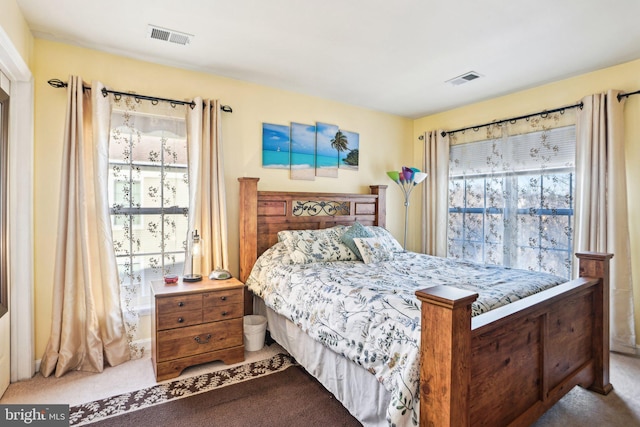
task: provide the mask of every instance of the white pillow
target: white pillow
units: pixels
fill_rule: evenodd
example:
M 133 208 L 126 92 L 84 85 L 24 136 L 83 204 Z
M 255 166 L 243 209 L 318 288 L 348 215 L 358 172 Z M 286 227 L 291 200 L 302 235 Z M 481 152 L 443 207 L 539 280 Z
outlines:
M 382 227 L 378 226 L 367 226 L 366 228 L 372 231 L 376 237 L 380 238 L 382 244 L 383 244 L 392 252 L 404 252 L 402 245 L 397 241 L 389 231 Z
M 394 260 L 394 253 L 388 249 L 388 248 L 382 238 L 376 237 L 365 238 L 356 237 L 353 240 L 359 250 L 363 260 L 367 264 L 380 262 Z

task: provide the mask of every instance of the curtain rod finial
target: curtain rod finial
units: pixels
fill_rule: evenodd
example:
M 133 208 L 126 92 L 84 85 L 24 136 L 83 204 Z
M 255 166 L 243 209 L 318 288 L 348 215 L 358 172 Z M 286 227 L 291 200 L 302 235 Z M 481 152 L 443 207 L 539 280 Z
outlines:
M 50 79 L 48 82 L 48 84 L 55 88 L 60 88 L 67 87 L 68 85 L 68 84 L 58 79 Z

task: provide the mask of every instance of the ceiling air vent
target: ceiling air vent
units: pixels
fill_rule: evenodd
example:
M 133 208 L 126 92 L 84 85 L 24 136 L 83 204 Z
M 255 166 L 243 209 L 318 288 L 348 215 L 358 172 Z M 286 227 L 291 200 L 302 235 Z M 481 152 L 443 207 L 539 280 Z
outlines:
M 474 71 L 470 71 L 462 75 L 446 81 L 446 83 L 450 83 L 452 85 L 457 86 L 482 77 L 482 75 Z
M 183 45 L 189 44 L 193 35 L 152 25 L 149 25 L 147 34 L 149 38 L 173 43 Z

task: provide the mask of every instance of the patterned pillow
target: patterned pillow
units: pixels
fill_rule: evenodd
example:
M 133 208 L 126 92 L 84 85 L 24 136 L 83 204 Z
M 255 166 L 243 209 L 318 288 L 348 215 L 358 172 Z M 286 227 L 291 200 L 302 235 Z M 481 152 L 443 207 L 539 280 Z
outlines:
M 363 260 L 359 250 L 354 242 L 354 238 L 359 237 L 361 238 L 374 237 L 374 233 L 366 228 L 361 223 L 355 222 L 350 228 L 345 231 L 340 240 L 357 256 L 359 260 Z
M 336 227 L 332 228 L 317 230 L 292 230 L 280 231 L 277 238 L 284 243 L 288 250 L 290 259 L 293 264 L 305 264 L 317 262 L 332 261 L 354 261 L 358 260 L 357 256 L 341 241 L 340 236 L 342 235 L 344 227 Z
M 361 238 L 355 237 L 354 241 L 362 256 L 363 261 L 367 264 L 380 262 L 393 260 L 394 254 L 388 250 L 383 241 L 379 237 Z
M 349 227 L 342 225 L 337 225 L 331 228 L 321 229 L 293 230 L 282 230 L 277 233 L 278 242 L 284 242 L 290 239 L 294 239 L 302 237 L 307 237 L 314 238 L 318 236 L 324 235 L 329 230 L 335 231 L 339 236 Z
M 376 226 L 366 226 L 367 229 L 373 232 L 374 236 L 377 237 L 381 240 L 381 243 L 387 247 L 389 251 L 394 252 L 404 252 L 402 245 L 397 241 L 389 231 L 382 227 Z

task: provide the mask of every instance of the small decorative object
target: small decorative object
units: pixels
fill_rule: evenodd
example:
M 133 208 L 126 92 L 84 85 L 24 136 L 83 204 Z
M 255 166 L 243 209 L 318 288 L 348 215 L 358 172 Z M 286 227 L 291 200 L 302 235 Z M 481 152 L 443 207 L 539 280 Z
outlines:
M 164 276 L 164 282 L 167 284 L 174 284 L 178 282 L 179 276 L 174 274 L 168 274 Z
M 216 280 L 224 280 L 228 279 L 232 277 L 230 273 L 226 270 L 217 268 L 218 269 L 213 270 L 209 275 L 209 279 Z
M 194 273 L 194 258 L 201 254 L 201 246 L 202 242 L 197 230 L 191 233 L 191 237 L 188 241 L 188 253 L 191 259 L 191 269 L 190 274 L 185 274 L 182 281 L 189 282 L 194 282 L 202 280 L 202 275 Z
M 421 183 L 429 174 L 421 172 L 416 168 L 411 168 L 403 166 L 401 171 L 388 171 L 387 175 L 403 190 L 405 199 L 404 203 L 405 209 L 405 220 L 404 233 L 403 248 L 406 252 L 407 229 L 408 223 L 408 217 L 409 197 L 414 187 Z

